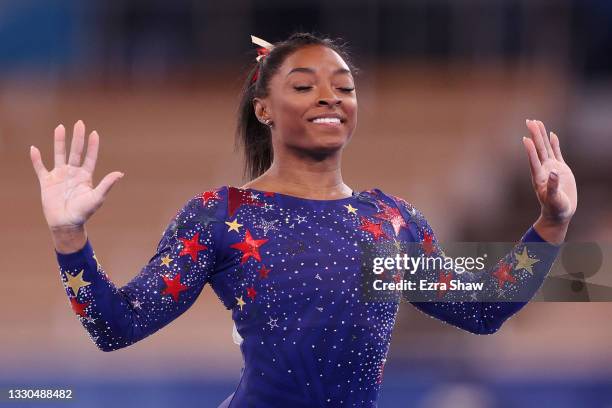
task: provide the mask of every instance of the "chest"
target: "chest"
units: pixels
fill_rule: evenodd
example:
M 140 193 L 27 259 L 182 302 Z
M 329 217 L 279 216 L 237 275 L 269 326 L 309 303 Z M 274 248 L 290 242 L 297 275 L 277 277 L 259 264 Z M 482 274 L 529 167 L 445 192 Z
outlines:
M 373 216 L 378 213 L 377 208 L 357 202 L 351 205 L 337 205 L 319 209 L 304 207 L 288 208 L 272 204 L 239 210 L 233 218 L 226 222 L 217 258 L 217 269 L 212 285 L 226 307 L 243 312 L 247 309 L 281 313 L 291 310 L 302 315 L 316 311 L 321 313 L 346 307 L 359 308 L 367 306 L 367 300 L 364 296 L 364 287 L 371 276 L 372 259 L 377 256 L 390 255 L 398 250 L 402 235 L 396 236 L 392 223 Z

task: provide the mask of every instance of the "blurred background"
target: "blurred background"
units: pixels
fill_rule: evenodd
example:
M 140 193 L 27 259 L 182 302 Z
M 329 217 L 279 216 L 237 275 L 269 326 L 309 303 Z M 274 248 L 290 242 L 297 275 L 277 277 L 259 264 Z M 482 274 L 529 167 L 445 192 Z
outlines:
M 540 210 L 531 186 L 528 163 L 520 138 L 527 135 L 525 118 L 539 119 L 559 135 L 564 156 L 577 178 L 580 200 L 567 239 L 576 242 L 609 242 L 612 231 L 612 2 L 601 0 L 560 0 L 282 1 L 125 0 L 121 2 L 58 0 L 50 2 L 0 0 L 0 210 L 3 275 L 0 302 L 0 384 L 3 393 L 0 405 L 20 406 L 6 399 L 6 388 L 72 388 L 76 400 L 58 406 L 157 406 L 216 407 L 238 384 L 242 362 L 239 349 L 231 340 L 231 317 L 208 286 L 190 311 L 159 332 L 126 349 L 104 354 L 95 347 L 72 311 L 63 290 L 51 240 L 41 209 L 39 186 L 29 158 L 29 145 L 37 145 L 48 168 L 52 168 L 53 129 L 61 122 L 70 130 L 78 119 L 100 134 L 101 144 L 94 184 L 112 170 L 126 173 L 88 225 L 89 238 L 107 273 L 117 285 L 124 285 L 146 264 L 168 222 L 187 200 L 199 192 L 223 185 L 242 186 L 242 157 L 234 149 L 234 131 L 240 86 L 257 55 L 250 34 L 274 43 L 297 31 L 312 31 L 348 41 L 360 73 L 356 81 L 359 109 L 358 126 L 342 160 L 344 181 L 358 191 L 376 187 L 411 202 L 427 216 L 440 241 L 516 241 L 536 219 Z M 401 306 L 385 371 L 379 407 L 612 407 L 612 304 L 604 302 L 532 302 L 493 336 L 475 336 L 429 318 L 406 303 Z M 610 277 L 605 265 L 592 278 Z

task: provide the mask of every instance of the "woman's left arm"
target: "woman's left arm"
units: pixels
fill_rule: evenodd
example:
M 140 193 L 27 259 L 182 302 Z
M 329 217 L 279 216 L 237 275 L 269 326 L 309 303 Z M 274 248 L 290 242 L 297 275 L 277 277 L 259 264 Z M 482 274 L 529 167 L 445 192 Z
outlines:
M 521 309 L 538 290 L 557 256 L 571 218 L 575 212 L 577 203 L 576 183 L 572 172 L 563 159 L 559 145 L 559 139 L 553 132 L 548 139 L 543 123 L 538 121 L 527 121 L 527 126 L 531 133 L 531 138 L 523 138 L 531 169 L 532 184 L 541 207 L 541 215 L 515 247 L 493 267 L 483 273 L 481 280 L 485 292 L 511 292 L 515 301 L 478 301 L 465 300 L 465 293 L 449 291 L 419 292 L 418 296 L 426 301 L 407 300 L 420 310 L 434 317 L 475 334 L 488 334 L 496 332 L 507 319 Z M 407 202 L 400 199 L 400 208 L 416 228 L 414 234 L 422 255 L 444 258 L 444 252 L 439 248 L 433 231 L 424 216 Z M 451 270 L 432 270 L 419 272 L 404 278 L 415 281 L 422 279 L 439 283 L 458 278 L 459 274 Z M 404 291 L 405 298 L 411 293 Z

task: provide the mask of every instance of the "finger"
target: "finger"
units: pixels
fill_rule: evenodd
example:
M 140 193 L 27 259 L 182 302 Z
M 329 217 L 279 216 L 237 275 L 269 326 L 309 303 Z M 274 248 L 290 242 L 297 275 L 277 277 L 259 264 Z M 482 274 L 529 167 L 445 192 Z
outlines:
M 565 163 L 560 148 L 560 144 L 558 136 L 554 133 L 550 132 L 551 136 L 550 137 L 553 150 L 556 159 L 564 163 Z
M 39 180 L 47 175 L 48 171 L 44 165 L 42 161 L 41 155 L 39 150 L 34 146 L 30 146 L 30 157 L 36 174 Z
M 529 161 L 532 178 L 535 184 L 538 177 L 542 171 L 542 166 L 532 139 L 523 136 L 523 143 L 527 152 L 528 157 Z
M 545 126 L 542 121 L 537 121 L 538 125 L 540 129 L 542 138 L 543 138 L 544 142 L 548 155 L 549 158 L 553 158 L 554 154 L 551 145 L 548 134 L 546 131 Z
M 533 141 L 541 162 L 545 160 L 549 157 L 548 156 L 544 142 L 540 135 L 540 131 L 539 127 L 536 122 L 537 121 L 531 120 L 527 120 L 526 122 L 529 129 L 531 133 Z
M 54 163 L 55 169 L 66 164 L 65 141 L 65 127 L 61 124 L 55 128 L 54 133 Z
M 94 190 L 100 197 L 104 198 L 116 182 L 118 180 L 124 176 L 124 173 L 118 172 L 112 172 L 105 176 Z
M 96 162 L 98 153 L 99 141 L 99 136 L 95 130 L 89 135 L 86 156 L 83 163 L 83 168 L 89 172 L 93 174 L 95 167 Z
M 83 122 L 80 120 L 75 123 L 74 127 L 68 164 L 76 167 L 80 166 L 84 142 L 85 127 Z

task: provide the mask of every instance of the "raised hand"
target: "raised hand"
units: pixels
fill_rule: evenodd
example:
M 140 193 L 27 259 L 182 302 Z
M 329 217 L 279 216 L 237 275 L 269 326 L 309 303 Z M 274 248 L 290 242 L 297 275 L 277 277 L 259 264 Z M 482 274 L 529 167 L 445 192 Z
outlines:
M 540 121 L 527 120 L 526 124 L 530 132 L 530 138 L 523 137 L 523 143 L 527 152 L 531 169 L 532 183 L 541 207 L 541 218 L 551 223 L 567 224 L 576 211 L 577 203 L 577 190 L 575 178 L 571 170 L 564 160 L 560 150 L 559 138 L 552 131 L 548 137 L 544 124 Z
M 52 170 L 48 171 L 42 161 L 40 151 L 32 145 L 30 149 L 30 157 L 40 184 L 43 211 L 50 230 L 68 229 L 82 226 L 103 203 L 107 194 L 116 181 L 124 175 L 118 171 L 107 174 L 100 182 L 97 187 L 93 188 L 92 178 L 96 163 L 100 138 L 95 130 L 89 135 L 86 156 L 81 165 L 85 136 L 85 125 L 80 119 L 74 126 L 69 158 L 66 163 L 66 140 L 65 129 L 61 124 L 54 130 L 54 149 L 55 165 Z

